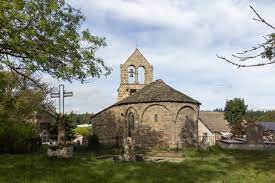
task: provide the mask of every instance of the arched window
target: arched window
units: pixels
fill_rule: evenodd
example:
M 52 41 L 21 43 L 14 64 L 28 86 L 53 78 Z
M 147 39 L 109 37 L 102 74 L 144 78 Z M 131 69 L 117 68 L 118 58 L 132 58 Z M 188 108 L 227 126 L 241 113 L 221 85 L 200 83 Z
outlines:
M 138 80 L 139 84 L 144 84 L 145 82 L 145 69 L 143 67 L 139 67 L 138 70 Z
M 154 119 L 155 123 L 156 122 L 158 121 L 158 117 L 157 114 L 155 114 Z
M 128 69 L 128 83 L 135 83 L 135 67 L 134 66 L 130 66 Z
M 128 136 L 131 137 L 132 132 L 134 129 L 134 121 L 135 119 L 133 113 L 130 113 L 128 119 Z

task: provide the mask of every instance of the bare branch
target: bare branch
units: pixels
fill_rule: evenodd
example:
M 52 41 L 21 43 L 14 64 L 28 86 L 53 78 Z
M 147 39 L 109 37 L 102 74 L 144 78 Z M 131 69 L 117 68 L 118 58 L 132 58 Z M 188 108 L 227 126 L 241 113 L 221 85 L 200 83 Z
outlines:
M 251 5 L 250 7 L 257 16 L 259 19 L 254 18 L 252 19 L 260 22 L 261 22 L 265 24 L 273 29 L 275 29 L 275 27 L 273 26 L 269 23 L 264 20 L 257 12 Z
M 229 63 L 238 67 L 238 68 L 243 67 L 249 67 L 262 66 L 266 65 L 273 64 L 275 63 L 275 59 L 269 62 L 263 63 L 253 64 L 249 65 L 239 64 L 231 61 L 222 56 L 216 55 L 218 58 L 223 60 Z
M 263 55 L 261 54 L 263 53 L 259 53 L 259 54 L 251 56 L 240 56 L 233 54 L 231 55 L 234 57 L 240 59 L 240 61 L 243 61 L 249 59 L 256 58 Z

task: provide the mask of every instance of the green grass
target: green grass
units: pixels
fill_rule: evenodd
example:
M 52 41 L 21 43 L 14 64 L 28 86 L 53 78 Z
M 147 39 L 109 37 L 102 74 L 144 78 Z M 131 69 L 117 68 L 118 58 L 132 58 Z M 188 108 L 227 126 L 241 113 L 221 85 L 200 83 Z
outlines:
M 103 182 L 115 182 L 120 183 L 125 182 L 129 183 L 136 182 L 195 182 L 193 183 L 202 182 L 249 182 L 275 182 L 275 152 L 245 151 L 228 151 L 217 148 L 213 148 L 210 152 L 201 152 L 197 150 L 189 150 L 184 153 L 184 161 L 180 163 L 164 163 L 142 162 L 127 163 L 119 162 L 114 162 L 110 160 L 97 160 L 92 153 L 88 153 L 84 154 L 78 153 L 70 160 L 66 160 L 56 159 L 52 160 L 47 158 L 45 153 L 41 153 L 18 155 L 7 155 L 9 154 L 0 155 L 0 182 L 37 183 L 60 182 L 64 183 L 69 182 L 76 182 L 81 183 L 92 182 L 96 183 Z

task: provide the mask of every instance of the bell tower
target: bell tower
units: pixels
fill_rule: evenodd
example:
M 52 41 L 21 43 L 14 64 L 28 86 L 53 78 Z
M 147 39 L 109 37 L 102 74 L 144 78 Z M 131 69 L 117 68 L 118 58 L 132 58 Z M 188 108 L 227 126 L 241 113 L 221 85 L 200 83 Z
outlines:
M 134 53 L 129 57 L 125 63 L 120 65 L 120 85 L 118 89 L 118 101 L 119 101 L 131 95 L 137 91 L 153 81 L 153 67 L 146 59 L 141 53 L 138 49 L 135 49 Z

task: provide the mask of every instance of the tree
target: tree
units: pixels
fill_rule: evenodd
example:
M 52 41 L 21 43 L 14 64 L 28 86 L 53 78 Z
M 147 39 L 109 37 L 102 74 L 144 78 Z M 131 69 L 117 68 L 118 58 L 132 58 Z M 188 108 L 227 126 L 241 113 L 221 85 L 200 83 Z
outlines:
M 38 79 L 34 77 L 29 73 L 23 73 L 26 75 L 40 85 L 38 86 L 24 77 L 20 75 L 15 73 L 2 71 L 0 74 L 0 119 L 11 121 L 30 122 L 35 119 L 37 113 L 46 110 L 52 110 L 54 109 L 51 102 L 47 100 L 47 95 L 52 90 L 47 84 L 42 82 Z M 43 88 L 43 90 L 40 89 Z
M 244 100 L 239 98 L 233 98 L 235 99 L 226 101 L 226 103 L 224 111 L 225 112 L 224 114 L 225 118 L 230 124 L 234 124 L 235 122 L 242 121 L 247 109 L 247 105 L 245 105 Z
M 221 112 L 225 111 L 221 108 L 217 108 L 212 111 L 216 112 Z
M 247 108 L 247 105 L 245 105 L 244 100 L 239 98 L 235 98 L 232 100 L 226 101 L 226 103 L 224 111 L 224 115 L 225 119 L 229 122 L 231 129 L 231 133 L 236 137 L 242 137 L 243 134 L 244 136 L 244 126 L 245 128 L 244 119 Z
M 275 121 L 275 111 L 268 111 L 266 112 L 258 118 L 258 121 L 272 122 Z
M 63 0 L 18 0 L 14 1 L 1 1 L 0 6 L 0 68 L 4 69 L 8 69 L 28 79 L 37 84 L 36 81 L 26 75 L 26 71 L 33 73 L 40 72 L 49 74 L 55 78 L 71 81 L 75 79 L 84 82 L 90 77 L 98 77 L 109 74 L 112 69 L 105 65 L 101 58 L 96 57 L 95 52 L 101 47 L 106 46 L 105 38 L 98 37 L 91 34 L 88 29 L 84 31 L 81 26 L 85 19 L 80 10 L 73 8 Z
M 222 56 L 217 55 L 217 57 L 225 61 L 238 67 L 238 68 L 243 67 L 249 67 L 262 66 L 266 65 L 273 64 L 275 63 L 275 32 L 273 32 L 268 35 L 262 37 L 265 39 L 264 42 L 260 43 L 248 50 L 243 51 L 232 55 L 233 57 L 243 63 L 246 61 L 258 58 L 262 58 L 264 62 L 253 64 L 240 64 L 235 61 L 233 61 Z M 250 6 L 250 7 L 255 14 L 257 18 L 252 19 L 256 21 L 264 24 L 269 27 L 273 31 L 275 31 L 275 26 L 272 25 L 262 18 L 252 6 Z
M 91 116 L 94 114 L 89 113 L 85 112 L 87 113 L 78 114 L 74 114 L 73 116 L 74 120 L 75 123 L 79 125 L 80 124 L 89 124 L 91 121 Z

